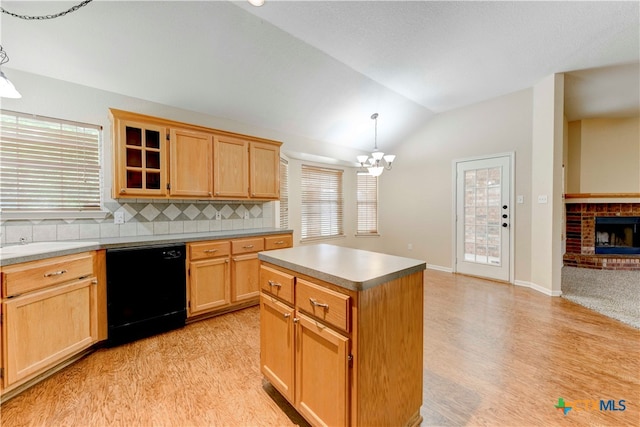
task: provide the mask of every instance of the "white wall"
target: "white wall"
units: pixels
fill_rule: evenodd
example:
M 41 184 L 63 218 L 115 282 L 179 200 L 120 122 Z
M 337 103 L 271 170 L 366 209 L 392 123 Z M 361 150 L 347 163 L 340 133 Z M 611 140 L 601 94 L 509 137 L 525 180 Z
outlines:
M 524 196 L 525 204 L 513 204 L 515 239 L 515 280 L 529 281 L 530 275 L 531 144 L 532 132 L 532 90 L 524 90 L 451 112 L 439 114 L 430 119 L 419 131 L 400 145 L 393 170 L 384 172 L 380 180 L 380 230 L 382 238 L 366 243 L 372 249 L 393 254 L 426 260 L 427 265 L 449 269 L 453 267 L 452 253 L 453 237 L 453 194 L 452 171 L 454 159 L 509 152 L 515 152 L 515 194 Z M 408 244 L 413 244 L 413 250 L 408 250 Z

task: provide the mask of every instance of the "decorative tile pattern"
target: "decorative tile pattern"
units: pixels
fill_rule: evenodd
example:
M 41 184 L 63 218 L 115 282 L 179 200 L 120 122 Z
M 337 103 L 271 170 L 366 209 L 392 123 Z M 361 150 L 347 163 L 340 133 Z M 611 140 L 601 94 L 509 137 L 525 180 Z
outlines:
M 268 202 L 218 202 L 183 200 L 165 200 L 131 199 L 122 204 L 112 201 L 105 201 L 103 208 L 109 212 L 104 219 L 79 219 L 9 220 L 1 222 L 0 235 L 0 244 L 18 244 L 22 238 L 28 242 L 37 241 L 102 238 L 141 235 L 156 235 L 186 232 L 201 232 L 242 229 L 273 226 L 272 205 Z M 120 225 L 114 224 L 113 212 L 123 211 L 125 223 Z M 250 212 L 250 219 L 244 219 L 244 212 Z M 221 220 L 215 220 L 217 211 L 221 213 Z

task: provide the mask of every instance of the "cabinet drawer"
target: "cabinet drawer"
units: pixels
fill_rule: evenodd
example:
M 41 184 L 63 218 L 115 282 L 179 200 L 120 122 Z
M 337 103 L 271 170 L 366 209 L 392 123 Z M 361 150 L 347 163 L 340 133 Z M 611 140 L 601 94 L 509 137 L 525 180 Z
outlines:
M 189 243 L 190 253 L 189 259 L 192 261 L 202 259 L 226 256 L 228 256 L 230 252 L 230 241 L 211 241 L 213 242 Z
M 290 233 L 285 235 L 281 235 L 266 237 L 264 238 L 265 242 L 265 250 L 271 250 L 275 249 L 288 248 L 293 246 L 292 236 Z
M 292 304 L 294 303 L 293 295 L 294 283 L 294 276 L 288 274 L 262 265 L 260 271 L 260 284 L 261 290 L 278 297 Z
M 3 268 L 3 297 L 13 296 L 36 290 L 41 289 L 81 277 L 93 275 L 93 257 L 91 253 L 78 254 L 60 257 L 14 265 Z
M 311 315 L 342 330 L 349 332 L 350 328 L 350 296 L 342 294 L 298 278 L 296 284 L 296 305 L 298 309 Z
M 255 238 L 236 240 L 232 240 L 232 254 L 241 254 L 245 253 L 256 252 L 264 250 L 264 239 L 261 237 Z

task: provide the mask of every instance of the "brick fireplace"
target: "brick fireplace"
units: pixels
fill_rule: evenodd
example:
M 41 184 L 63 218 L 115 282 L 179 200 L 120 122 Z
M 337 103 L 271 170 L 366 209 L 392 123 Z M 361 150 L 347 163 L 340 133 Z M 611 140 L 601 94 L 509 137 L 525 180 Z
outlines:
M 630 222 L 636 221 L 631 217 L 640 217 L 640 203 L 566 203 L 566 252 L 563 257 L 564 265 L 585 268 L 619 270 L 640 270 L 640 254 L 624 254 L 596 253 L 596 247 L 601 244 L 603 232 L 598 235 L 600 241 L 596 242 L 596 218 L 605 218 L 601 223 L 613 223 L 622 222 L 619 220 L 607 221 L 607 218 L 622 218 L 629 217 Z M 624 250 L 628 252 L 634 249 Z

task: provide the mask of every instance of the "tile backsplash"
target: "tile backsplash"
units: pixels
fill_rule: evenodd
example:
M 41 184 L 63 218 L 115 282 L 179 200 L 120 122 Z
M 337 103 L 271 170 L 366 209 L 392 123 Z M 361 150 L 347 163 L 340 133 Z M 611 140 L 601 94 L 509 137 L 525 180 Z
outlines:
M 182 200 L 155 200 L 133 199 L 122 203 L 114 202 L 105 202 L 103 208 L 107 213 L 104 219 L 54 219 L 32 220 L 5 220 L 0 222 L 0 244 L 7 245 L 25 242 L 86 239 L 188 233 L 258 228 L 274 226 L 274 202 L 217 202 Z M 117 213 L 123 216 L 124 223 L 115 225 L 113 216 Z

